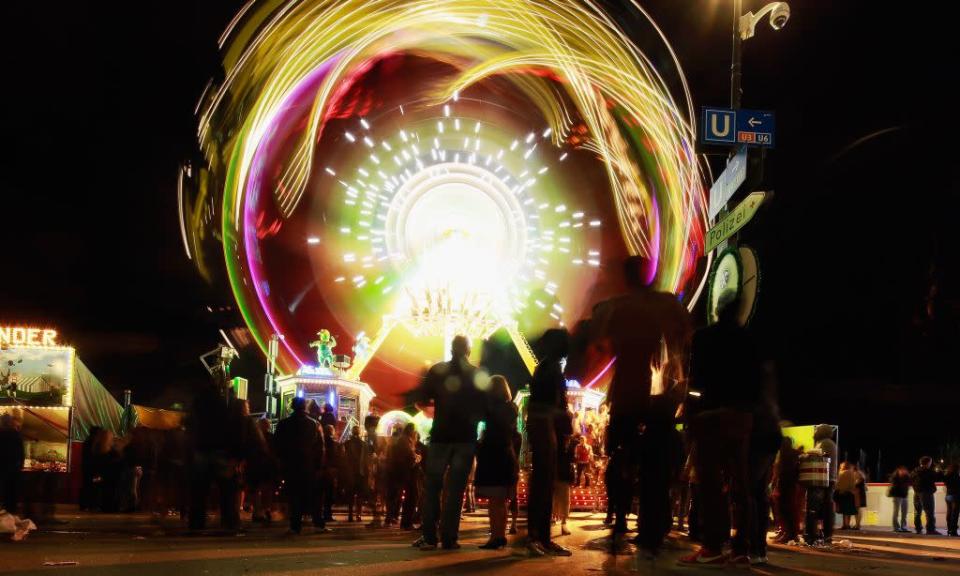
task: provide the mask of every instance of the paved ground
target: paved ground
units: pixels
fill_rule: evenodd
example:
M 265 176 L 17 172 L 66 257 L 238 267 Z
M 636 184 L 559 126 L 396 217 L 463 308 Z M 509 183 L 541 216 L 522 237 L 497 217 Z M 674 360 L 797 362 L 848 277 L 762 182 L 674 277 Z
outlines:
M 252 528 L 243 537 L 212 533 L 201 536 L 188 536 L 173 519 L 159 528 L 142 515 L 91 515 L 61 512 L 65 524 L 46 527 L 22 543 L 0 542 L 0 575 L 51 572 L 79 575 L 168 576 L 235 574 L 438 575 L 442 574 L 556 576 L 568 574 L 715 574 L 717 569 L 693 569 L 677 566 L 676 559 L 692 547 L 681 534 L 672 535 L 669 547 L 657 561 L 639 563 L 633 555 L 610 556 L 603 551 L 606 532 L 599 515 L 574 514 L 573 535 L 556 539 L 575 551 L 571 558 L 526 559 L 519 548 L 489 552 L 475 548 L 487 539 L 485 517 L 471 514 L 463 521 L 462 550 L 425 553 L 409 547 L 416 534 L 396 529 L 370 530 L 359 524 L 334 523 L 333 534 L 308 534 L 295 538 L 285 537 L 282 525 L 268 529 Z M 960 574 L 960 543 L 957 539 L 873 532 L 839 533 L 837 549 L 826 551 L 784 546 L 771 547 L 770 566 L 752 569 L 754 573 L 776 575 L 869 574 L 873 575 Z M 67 562 L 76 564 L 47 565 Z

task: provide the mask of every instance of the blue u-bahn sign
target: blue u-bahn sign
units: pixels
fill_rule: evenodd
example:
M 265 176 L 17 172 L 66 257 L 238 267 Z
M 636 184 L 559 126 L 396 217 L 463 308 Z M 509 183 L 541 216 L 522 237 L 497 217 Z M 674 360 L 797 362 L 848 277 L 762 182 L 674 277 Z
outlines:
M 708 144 L 731 145 L 740 145 L 773 148 L 775 140 L 775 114 L 771 111 L 766 111 L 742 109 L 703 108 L 702 127 L 702 142 Z

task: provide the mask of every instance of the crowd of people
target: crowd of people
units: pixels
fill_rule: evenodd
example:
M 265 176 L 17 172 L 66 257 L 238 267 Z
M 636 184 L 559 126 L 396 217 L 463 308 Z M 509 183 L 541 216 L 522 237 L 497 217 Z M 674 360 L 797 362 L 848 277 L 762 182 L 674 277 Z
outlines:
M 909 532 L 907 525 L 907 500 L 910 488 L 913 488 L 914 529 L 918 535 L 925 530 L 927 534 L 940 535 L 936 525 L 935 494 L 937 490 L 937 483 L 942 482 L 945 489 L 947 535 L 958 538 L 958 518 L 960 518 L 960 465 L 952 462 L 944 468 L 934 466 L 932 457 L 924 456 L 919 461 L 919 465 L 911 471 L 903 466 L 897 468 L 890 476 L 887 496 L 891 498 L 893 503 L 892 527 L 895 532 Z M 855 529 L 860 524 L 858 514 Z
M 291 535 L 301 534 L 306 516 L 317 532 L 328 532 L 335 505 L 345 507 L 347 522 L 420 531 L 414 545 L 423 551 L 459 548 L 461 516 L 479 501 L 486 502 L 490 534 L 482 549 L 501 549 L 518 529 L 521 470 L 527 486 L 526 537 L 519 541 L 531 556 L 569 556 L 572 552 L 553 540 L 554 522 L 566 536 L 573 487 L 604 489 L 614 552 L 624 544 L 629 514 L 637 514 L 635 543 L 644 557 L 656 557 L 675 522 L 702 546 L 680 562 L 693 565 L 760 564 L 767 562 L 766 546 L 771 517 L 778 531 L 777 542 L 831 543 L 835 511 L 844 518 L 840 529 L 859 530 L 866 499 L 867 479 L 854 463 L 839 463 L 834 427 L 819 425 L 807 452 L 782 435 L 773 384 L 748 331 L 737 321 L 738 300 L 732 291 L 719 295 L 716 322 L 696 331 L 676 297 L 650 288 L 643 258 L 629 258 L 624 265 L 625 294 L 598 304 L 573 337 L 564 329 L 549 329 L 537 342 L 539 361 L 529 385 L 529 397 L 521 413 L 504 376 L 489 376 L 470 362 L 470 342 L 464 335 L 453 338 L 449 360 L 433 365 L 408 397 L 409 404 L 434 411 L 429 438 L 421 438 L 413 423 L 378 435 L 379 419 L 373 415 L 346 430 L 331 406 L 293 397 L 288 416 L 276 423 L 251 417 L 247 401 L 226 397 L 212 384 L 197 392 L 189 417 L 178 429 L 160 432 L 137 428 L 121 439 L 106 430 L 92 429 L 83 446 L 80 508 L 107 512 L 137 510 L 180 516 L 192 530 L 206 530 L 212 493 L 216 495 L 221 530 L 242 531 L 241 510 L 250 510 L 254 522 L 269 525 L 276 517 L 280 495 Z M 955 464 L 941 472 L 925 457 L 912 473 L 900 467 L 890 479 L 894 530 L 906 531 L 907 494 L 913 488 L 916 531 L 937 535 L 933 495 L 939 480 L 947 484 L 948 534 L 956 536 L 960 499 L 960 472 Z M 605 404 L 598 410 L 573 411 L 568 401 L 566 362 L 590 352 L 617 359 Z M 0 484 L 6 510 L 16 509 L 18 472 L 23 460 L 15 419 L 4 415 L 0 432 Z

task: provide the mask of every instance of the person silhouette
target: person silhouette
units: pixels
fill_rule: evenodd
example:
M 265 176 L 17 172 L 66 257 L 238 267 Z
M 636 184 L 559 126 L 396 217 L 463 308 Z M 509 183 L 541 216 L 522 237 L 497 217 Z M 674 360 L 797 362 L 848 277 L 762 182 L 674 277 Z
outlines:
M 476 452 L 478 425 L 484 413 L 485 399 L 483 392 L 476 385 L 477 368 L 469 362 L 470 342 L 466 336 L 458 335 L 451 342 L 451 360 L 436 364 L 428 370 L 420 385 L 407 396 L 411 403 L 434 401 L 434 419 L 430 434 L 425 477 L 424 501 L 422 507 L 422 536 L 413 544 L 424 551 L 435 550 L 438 544 L 438 518 L 440 526 L 440 544 L 447 549 L 460 548 L 458 542 L 461 505 Z M 440 496 L 442 491 L 445 496 L 440 519 Z
M 609 421 L 606 437 L 606 450 L 610 458 L 608 493 L 616 518 L 612 529 L 615 537 L 627 532 L 626 516 L 632 500 L 636 468 L 640 460 L 640 432 L 650 409 L 653 366 L 660 366 L 663 381 L 680 380 L 681 368 L 692 330 L 689 315 L 675 295 L 655 290 L 651 284 L 653 279 L 651 261 L 641 256 L 630 256 L 624 260 L 622 270 L 626 293 L 600 303 L 594 309 L 591 324 L 591 340 L 615 359 L 614 375 L 608 391 Z

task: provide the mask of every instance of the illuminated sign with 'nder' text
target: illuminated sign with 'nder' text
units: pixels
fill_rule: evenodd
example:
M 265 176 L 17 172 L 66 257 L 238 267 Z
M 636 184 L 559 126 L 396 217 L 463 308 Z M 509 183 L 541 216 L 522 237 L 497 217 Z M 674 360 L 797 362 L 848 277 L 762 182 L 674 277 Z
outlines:
M 9 346 L 48 347 L 53 347 L 57 346 L 57 331 L 52 329 L 43 329 L 27 327 L 11 326 L 0 326 L 0 345 Z

